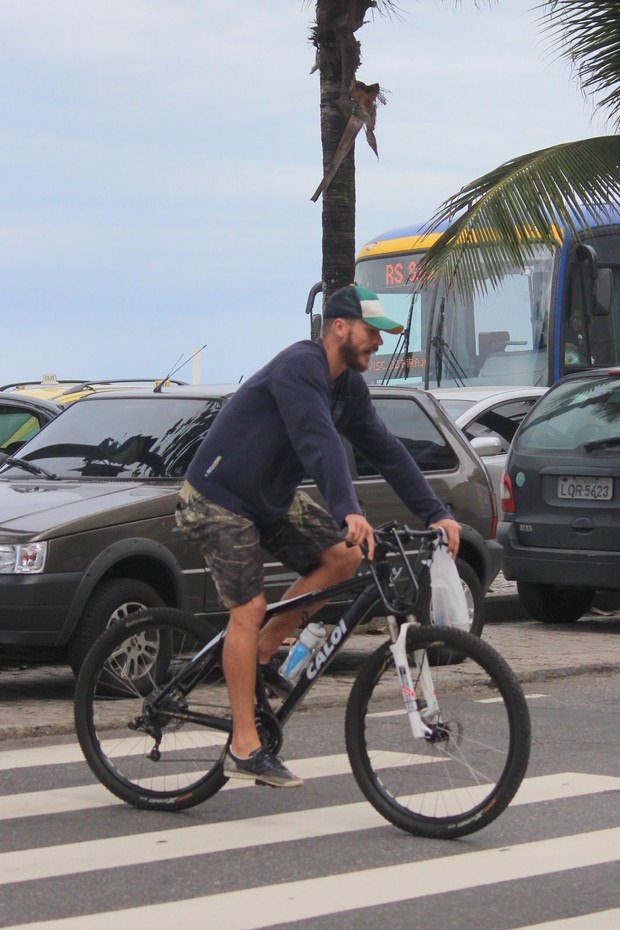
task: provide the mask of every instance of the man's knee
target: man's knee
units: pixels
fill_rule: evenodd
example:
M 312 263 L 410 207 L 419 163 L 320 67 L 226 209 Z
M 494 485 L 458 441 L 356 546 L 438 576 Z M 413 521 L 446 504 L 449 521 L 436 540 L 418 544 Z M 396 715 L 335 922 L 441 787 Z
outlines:
M 265 596 L 261 593 L 242 605 L 231 608 L 230 613 L 230 623 L 256 626 L 260 626 L 264 617 L 267 605 Z
M 343 542 L 321 552 L 321 562 L 325 567 L 329 568 L 333 575 L 339 579 L 345 580 L 353 576 L 360 565 L 362 556 L 359 546 L 349 546 Z

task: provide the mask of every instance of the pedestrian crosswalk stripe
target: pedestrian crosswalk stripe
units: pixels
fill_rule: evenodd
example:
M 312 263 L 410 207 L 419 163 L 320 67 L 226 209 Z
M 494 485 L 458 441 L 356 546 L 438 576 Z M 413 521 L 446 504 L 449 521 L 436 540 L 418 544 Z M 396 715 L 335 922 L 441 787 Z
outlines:
M 485 704 L 494 703 L 502 703 L 504 699 L 501 697 L 495 697 L 491 698 L 478 699 L 475 703 Z M 547 697 L 548 695 L 540 693 L 531 693 L 525 695 L 527 701 L 531 700 L 543 698 Z
M 178 901 L 149 905 L 103 913 L 20 924 L 7 930 L 98 930 L 127 926 L 147 926 L 152 930 L 162 930 L 173 922 L 187 930 L 204 930 L 205 922 L 221 930 L 253 930 L 273 926 L 274 919 L 281 924 L 474 888 L 546 875 L 618 861 L 620 857 L 620 827 L 583 834 L 578 834 L 409 863 L 239 890 Z
M 63 813 L 119 804 L 123 803 L 99 784 L 95 784 L 5 796 L 0 798 L 0 821 L 22 817 Z M 286 761 L 304 780 L 351 774 L 351 770 L 347 754 L 344 753 Z M 231 779 L 222 790 L 234 790 L 254 788 L 253 782 Z M 384 768 L 401 758 L 399 754 L 385 752 L 382 757 Z M 421 756 L 423 762 L 435 761 Z
M 135 865 L 253 847 L 278 842 L 288 842 L 342 834 L 384 826 L 386 821 L 365 801 L 355 803 L 296 811 L 294 817 L 288 812 L 234 821 L 168 829 L 153 832 L 9 852 L 0 854 L 0 885 L 117 867 Z M 591 794 L 596 791 L 617 790 L 620 786 L 619 778 L 571 773 L 559 773 L 525 780 L 512 804 L 527 804 Z
M 71 787 L 0 796 L 0 821 L 37 816 L 54 815 L 118 805 L 123 803 L 98 783 L 91 785 L 79 785 Z M 620 779 L 608 776 L 566 773 L 559 775 L 544 776 L 525 780 L 511 805 L 531 803 L 529 795 L 535 785 L 536 798 L 538 802 L 620 789 Z M 351 773 L 348 757 L 344 753 L 329 756 L 290 760 L 287 764 L 306 781 L 314 779 Z M 231 779 L 222 790 L 246 790 L 255 787 L 251 782 Z M 544 784 L 549 786 L 549 795 L 543 796 Z M 390 763 L 385 752 L 382 756 L 386 766 Z
M 68 764 L 83 761 L 83 755 L 77 743 L 70 743 L 24 749 L 10 750 L 3 750 L 0 754 L 0 770 L 4 771 L 13 769 L 46 766 L 57 764 Z
M 77 743 L 51 745 L 50 746 L 0 752 L 0 770 L 5 770 L 45 765 L 68 764 L 85 761 L 82 752 Z M 182 731 L 174 735 L 178 746 L 184 746 L 188 748 L 196 747 L 224 745 L 227 737 L 211 733 L 204 729 Z M 141 739 L 135 736 L 121 737 L 103 741 L 104 746 L 114 744 L 118 755 L 122 750 L 127 754 L 137 754 L 144 751 Z
M 98 783 L 93 785 L 85 785 L 0 796 L 0 821 L 36 816 L 66 813 L 73 811 L 94 809 L 123 803 Z M 288 760 L 287 764 L 304 780 L 351 774 L 348 757 L 345 753 L 316 757 Z M 572 775 L 571 779 L 587 779 L 587 788 L 579 786 L 578 793 L 612 790 L 616 784 L 610 784 L 606 776 L 579 776 Z M 230 780 L 222 790 L 235 790 L 253 788 L 252 782 Z M 396 753 L 382 752 L 380 758 L 384 768 L 399 760 Z M 418 761 L 422 765 L 441 761 L 421 756 Z
M 515 930 L 617 930 L 620 926 L 620 908 L 571 917 L 567 917 L 519 928 Z

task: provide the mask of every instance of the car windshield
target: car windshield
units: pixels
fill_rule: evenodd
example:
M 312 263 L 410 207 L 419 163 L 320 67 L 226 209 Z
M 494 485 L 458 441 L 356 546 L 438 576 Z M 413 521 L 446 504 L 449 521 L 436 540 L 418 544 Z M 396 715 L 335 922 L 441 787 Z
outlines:
M 185 398 L 149 395 L 143 398 L 100 397 L 92 401 L 78 402 L 68 408 L 18 452 L 20 459 L 34 463 L 61 478 L 85 477 L 130 479 L 182 477 L 199 443 L 206 433 L 221 407 L 221 399 Z M 22 467 L 6 466 L 0 472 L 2 478 L 28 478 Z
M 579 381 L 571 381 L 559 385 L 547 395 L 524 425 L 516 442 L 520 449 L 575 450 L 593 444 L 592 449 L 605 453 L 605 442 L 620 436 L 620 379 L 605 376 L 597 379 L 589 378 Z M 611 448 L 616 456 L 618 448 L 611 443 Z

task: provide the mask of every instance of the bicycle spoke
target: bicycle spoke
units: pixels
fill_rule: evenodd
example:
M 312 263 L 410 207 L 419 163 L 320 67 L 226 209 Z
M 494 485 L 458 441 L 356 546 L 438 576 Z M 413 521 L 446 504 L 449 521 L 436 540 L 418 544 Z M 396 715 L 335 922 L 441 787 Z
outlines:
M 415 739 L 403 701 L 400 682 L 386 644 L 364 666 L 353 688 L 347 712 L 347 745 L 353 770 L 363 792 L 382 814 L 400 827 L 415 834 L 438 837 L 460 836 L 481 828 L 501 813 L 514 795 L 525 773 L 529 752 L 529 717 L 523 693 L 508 666 L 487 644 L 464 632 L 410 629 L 406 647 L 411 659 L 414 646 L 419 663 L 410 662 L 411 677 L 422 723 L 427 728 L 425 737 Z M 432 702 L 426 700 L 420 687 L 420 654 L 430 669 L 438 711 L 425 713 Z M 496 702 L 480 702 L 491 691 L 499 696 Z M 401 708 L 392 711 L 397 701 Z
M 150 808 L 179 809 L 199 803 L 220 788 L 225 781 L 221 763 L 230 732 L 230 719 L 227 693 L 217 654 L 217 646 L 187 673 L 189 660 L 214 638 L 215 632 L 206 624 L 182 612 L 164 608 L 144 612 L 140 617 L 116 624 L 101 637 L 85 661 L 76 686 L 76 728 L 84 754 L 93 771 L 108 789 L 129 803 Z

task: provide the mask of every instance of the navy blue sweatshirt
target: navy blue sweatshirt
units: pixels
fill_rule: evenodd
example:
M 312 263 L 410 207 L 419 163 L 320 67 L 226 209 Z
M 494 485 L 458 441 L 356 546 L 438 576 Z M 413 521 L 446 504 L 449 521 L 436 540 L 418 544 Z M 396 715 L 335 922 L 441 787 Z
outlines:
M 451 515 L 431 489 L 428 482 L 401 442 L 392 435 L 372 406 L 368 387 L 360 373 L 348 369 L 331 384 L 326 353 L 321 343 L 301 341 L 284 350 L 246 381 L 221 410 L 187 470 L 186 478 L 193 487 L 211 501 L 252 520 L 256 524 L 270 525 L 288 511 L 299 483 L 308 476 L 315 481 L 337 523 L 343 525 L 345 515 L 362 512 L 352 481 L 340 433 L 359 449 L 407 505 L 426 525 Z

